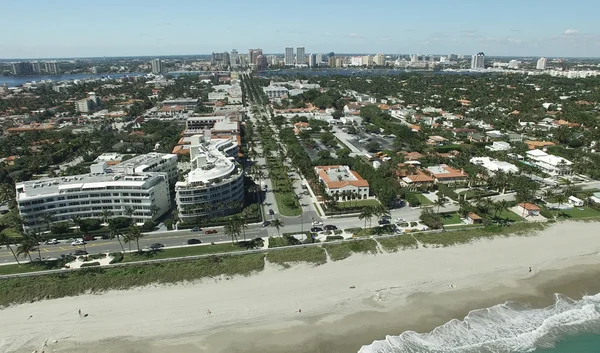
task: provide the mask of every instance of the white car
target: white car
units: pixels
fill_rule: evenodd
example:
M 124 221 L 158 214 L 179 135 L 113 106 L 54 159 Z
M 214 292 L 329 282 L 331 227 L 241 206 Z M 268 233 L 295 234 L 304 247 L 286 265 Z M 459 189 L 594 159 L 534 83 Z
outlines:
M 312 224 L 312 226 L 321 226 L 324 224 L 320 221 L 313 221 Z
M 83 240 L 79 239 L 74 241 L 70 244 L 73 246 L 82 245 L 86 244 Z
M 48 245 L 52 245 L 59 244 L 59 241 L 56 239 L 50 239 L 52 240 L 48 240 L 43 244 Z
M 394 223 L 403 223 L 408 222 L 405 219 L 401 218 L 396 218 L 394 221 Z

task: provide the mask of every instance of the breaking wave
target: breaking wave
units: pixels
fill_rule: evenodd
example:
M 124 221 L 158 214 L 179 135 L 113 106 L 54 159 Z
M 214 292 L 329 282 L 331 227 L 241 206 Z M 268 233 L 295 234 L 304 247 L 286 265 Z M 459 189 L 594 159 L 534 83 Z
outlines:
M 544 308 L 535 309 L 513 302 L 508 302 L 491 307 L 472 311 L 462 320 L 453 319 L 429 333 L 421 334 L 411 331 L 407 331 L 398 336 L 387 336 L 385 340 L 376 341 L 360 349 L 359 353 L 429 353 L 446 352 L 469 353 L 501 353 L 530 352 L 539 347 L 549 347 L 562 336 L 579 332 L 597 332 L 600 322 L 600 294 L 583 297 L 579 302 L 560 294 L 555 294 L 555 304 Z

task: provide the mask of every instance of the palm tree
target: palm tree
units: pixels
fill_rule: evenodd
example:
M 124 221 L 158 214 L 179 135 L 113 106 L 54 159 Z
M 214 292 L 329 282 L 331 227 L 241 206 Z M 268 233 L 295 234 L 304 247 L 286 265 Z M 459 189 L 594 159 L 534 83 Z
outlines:
M 230 218 L 224 228 L 224 231 L 226 235 L 231 237 L 232 244 L 236 241 L 238 236 L 240 232 L 240 228 L 239 224 L 235 219 L 231 218 Z
M 151 205 L 150 207 L 150 211 L 152 219 L 154 219 L 154 218 L 159 211 L 160 209 L 155 205 Z
M 470 204 L 463 198 L 459 198 L 458 202 L 459 208 L 459 214 L 464 217 L 470 212 Z
M 364 227 L 366 230 L 366 224 L 368 218 L 369 220 L 372 216 L 372 208 L 370 207 L 363 207 L 359 215 L 359 220 L 364 220 Z
M 271 221 L 271 226 L 276 228 L 278 235 L 279 237 L 280 235 L 280 228 L 284 227 L 284 222 L 279 219 L 275 219 Z
M 437 213 L 439 213 L 440 209 L 440 207 L 444 206 L 445 202 L 445 196 L 441 193 L 438 192 L 437 199 L 435 202 L 435 205 L 437 205 Z
M 502 214 L 501 213 L 508 210 L 509 206 L 509 205 L 508 201 L 503 199 L 493 204 L 494 212 L 494 217 L 496 218 L 498 213 Z
M 130 219 L 130 224 L 133 225 L 133 221 L 132 217 L 135 211 L 134 210 L 131 206 L 126 206 L 124 210 L 124 212 Z
M 17 255 L 13 249 L 11 245 L 14 244 L 13 239 L 10 237 L 4 234 L 0 233 L 0 244 L 4 244 L 9 250 L 12 254 L 15 259 L 16 263 L 20 265 Z
M 586 207 L 587 206 L 589 206 L 591 196 L 592 197 L 594 193 L 594 192 L 590 190 L 584 190 L 583 193 L 585 200 L 584 199 Z
M 110 221 L 109 222 L 109 231 L 110 231 L 109 235 L 110 239 L 117 239 L 122 249 L 123 254 L 124 253 L 124 249 L 123 244 L 121 239 L 122 237 L 122 233 L 118 230 L 116 225 L 114 222 Z
M 137 225 L 133 225 L 128 228 L 127 234 L 127 238 L 125 239 L 129 238 L 131 242 L 135 240 L 138 253 L 142 252 L 141 251 L 139 245 L 139 240 L 143 237 L 145 236 Z
M 73 215 L 71 219 L 73 223 L 77 228 L 77 231 L 80 232 L 81 228 L 81 217 L 78 215 Z
M 42 240 L 41 234 L 36 232 L 27 232 L 24 236 L 24 238 L 28 238 L 31 242 L 37 245 L 35 250 L 37 250 L 40 262 L 42 258 L 41 253 L 41 251 L 39 245 L 39 244 Z
M 17 248 L 17 255 L 23 255 L 24 257 L 28 256 L 31 263 L 32 259 L 31 256 L 31 252 L 35 251 L 39 246 L 38 245 L 32 238 L 28 237 L 24 237 L 21 243 Z
M 239 227 L 243 233 L 244 241 L 246 241 L 246 237 L 245 230 L 248 229 L 248 224 L 243 212 L 242 213 L 242 217 L 237 217 L 237 220 Z
M 101 214 L 101 218 L 102 222 L 108 225 L 112 216 L 113 215 L 111 211 L 107 210 L 103 210 Z

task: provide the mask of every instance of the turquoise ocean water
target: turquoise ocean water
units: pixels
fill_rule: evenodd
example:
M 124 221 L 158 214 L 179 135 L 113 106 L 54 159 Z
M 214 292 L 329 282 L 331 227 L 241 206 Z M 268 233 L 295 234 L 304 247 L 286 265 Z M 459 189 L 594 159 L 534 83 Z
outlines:
M 542 353 L 600 353 L 600 295 L 585 296 L 578 301 L 556 293 L 554 304 L 544 308 L 532 308 L 516 302 L 508 302 L 491 307 L 471 311 L 463 320 L 454 319 L 428 333 L 419 333 L 408 331 L 396 336 L 387 336 L 385 340 L 376 341 L 361 348 L 358 353 L 523 353 L 527 352 Z

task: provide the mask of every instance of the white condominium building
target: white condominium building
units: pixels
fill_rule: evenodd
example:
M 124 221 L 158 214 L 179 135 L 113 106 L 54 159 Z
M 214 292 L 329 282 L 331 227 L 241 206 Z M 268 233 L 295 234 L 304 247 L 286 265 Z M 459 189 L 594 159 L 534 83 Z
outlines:
M 293 47 L 287 47 L 285 48 L 284 57 L 284 64 L 287 66 L 293 66 L 294 64 L 294 51 Z
M 177 182 L 175 188 L 177 205 L 180 219 L 184 222 L 202 218 L 220 217 L 239 212 L 244 203 L 244 186 L 243 169 L 237 165 L 233 157 L 228 157 L 225 153 L 232 143 L 232 139 L 211 139 L 209 130 L 203 135 L 196 135 L 192 136 L 190 152 L 190 160 L 194 167 L 186 177 L 184 181 Z
M 547 63 L 547 59 L 545 57 L 541 57 L 537 62 L 536 67 L 537 70 L 545 70 L 546 68 Z
M 526 152 L 527 160 L 539 168 L 544 172 L 552 176 L 557 176 L 568 175 L 572 173 L 572 162 L 566 159 L 561 157 L 548 154 L 541 150 L 534 149 Z
M 178 173 L 177 166 L 178 158 L 176 154 L 169 154 L 154 152 L 136 156 L 121 162 L 123 155 L 108 153 L 100 155 L 95 161 L 96 163 L 90 166 L 91 173 L 123 173 L 128 174 L 150 172 L 162 172 L 167 174 L 170 182 L 175 183 L 178 177 Z M 109 163 L 112 161 L 118 161 L 118 163 Z
M 51 223 L 68 221 L 77 216 L 83 218 L 101 218 L 103 211 L 109 211 L 113 217 L 131 217 L 128 213 L 129 209 L 133 210 L 132 218 L 135 223 L 142 224 L 148 220 L 154 220 L 166 213 L 170 207 L 169 181 L 166 173 L 138 173 L 130 175 L 119 173 L 92 173 L 88 174 L 65 177 L 52 178 L 16 183 L 16 199 L 19 211 L 24 223 L 24 230 L 45 230 L 47 226 L 46 214 L 51 215 Z

